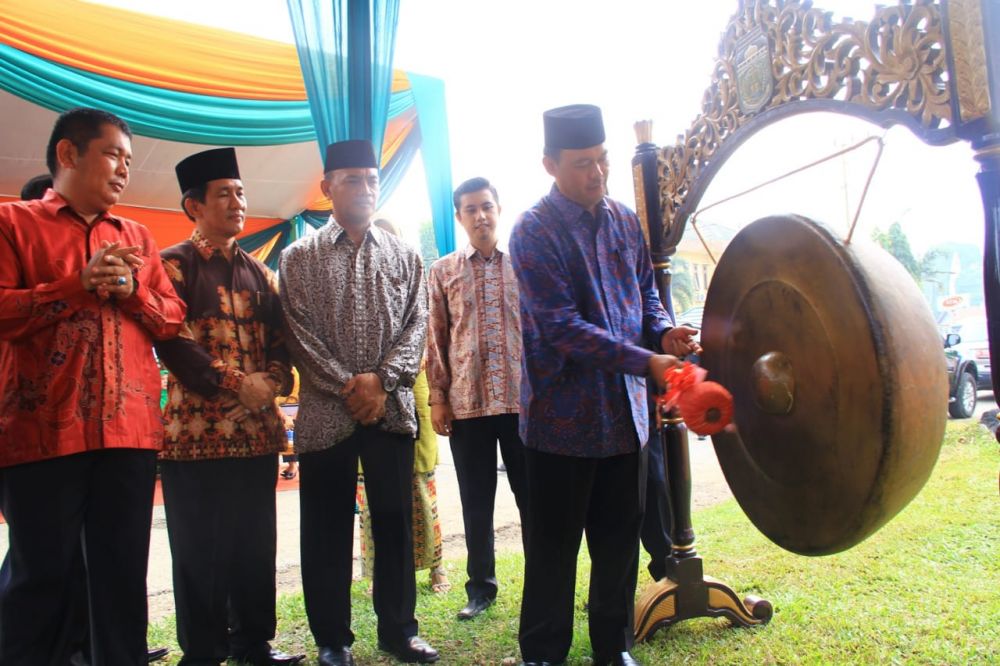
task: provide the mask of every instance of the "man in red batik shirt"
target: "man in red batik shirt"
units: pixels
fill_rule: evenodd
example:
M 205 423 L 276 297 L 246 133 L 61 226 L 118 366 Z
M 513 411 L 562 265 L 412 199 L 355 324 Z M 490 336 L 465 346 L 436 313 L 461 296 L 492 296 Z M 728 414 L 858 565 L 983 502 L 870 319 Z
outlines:
M 132 136 L 125 121 L 97 109 L 74 109 L 61 115 L 54 127 L 45 156 L 54 184 L 41 200 L 0 204 L 0 507 L 9 525 L 10 547 L 0 571 L 0 663 L 11 666 L 68 663 L 75 635 L 70 617 L 74 600 L 73 561 L 82 542 L 90 587 L 91 664 L 137 665 L 146 663 L 146 578 L 156 455 L 163 439 L 159 407 L 159 378 L 151 341 L 176 336 L 186 311 L 164 272 L 150 231 L 138 223 L 108 214 L 128 184 Z

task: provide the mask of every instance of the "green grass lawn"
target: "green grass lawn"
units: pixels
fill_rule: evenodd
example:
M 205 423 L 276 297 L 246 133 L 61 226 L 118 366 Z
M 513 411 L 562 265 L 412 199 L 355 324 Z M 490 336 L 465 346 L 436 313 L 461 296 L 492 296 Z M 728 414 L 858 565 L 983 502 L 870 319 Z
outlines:
M 997 475 L 1000 468 L 1000 445 L 978 424 L 950 422 L 941 456 L 930 481 L 914 501 L 887 526 L 851 551 L 813 559 L 782 551 L 756 531 L 733 500 L 696 513 L 694 521 L 706 574 L 729 583 L 741 597 L 749 592 L 770 600 L 775 609 L 769 625 L 750 629 L 733 628 L 723 619 L 695 619 L 662 631 L 632 651 L 643 664 L 1000 664 L 1000 500 Z M 446 563 L 454 588 L 446 595 L 432 595 L 423 573 L 418 575 L 420 633 L 442 652 L 441 664 L 506 664 L 519 662 L 516 637 L 522 566 L 520 553 L 498 556 L 498 577 L 503 585 L 498 603 L 473 622 L 459 622 L 454 615 L 464 603 L 464 560 Z M 375 619 L 364 581 L 353 585 L 355 654 L 359 664 L 394 663 L 375 648 Z M 279 648 L 315 655 L 300 593 L 279 598 Z M 590 651 L 584 605 L 589 562 L 584 548 L 579 560 L 576 629 L 569 664 L 586 664 Z M 150 627 L 150 645 L 170 645 L 178 661 L 171 618 Z M 648 583 L 644 568 L 640 573 L 640 587 Z

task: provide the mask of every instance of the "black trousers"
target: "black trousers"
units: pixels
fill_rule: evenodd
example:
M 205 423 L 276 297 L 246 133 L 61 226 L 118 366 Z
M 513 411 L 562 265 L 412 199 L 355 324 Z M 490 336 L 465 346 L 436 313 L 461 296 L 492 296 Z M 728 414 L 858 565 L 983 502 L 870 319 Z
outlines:
M 468 558 L 466 591 L 469 599 L 496 597 L 498 585 L 495 573 L 494 532 L 494 512 L 497 481 L 497 441 L 507 472 L 507 477 L 521 516 L 522 540 L 526 537 L 526 488 L 524 450 L 518 431 L 518 414 L 506 414 L 453 421 L 450 444 L 460 492 Z
M 80 551 L 84 555 L 90 629 L 91 663 L 95 666 L 138 666 L 147 664 L 147 617 L 146 582 L 156 458 L 155 452 L 135 449 L 105 449 L 0 469 L 0 507 L 9 525 L 10 548 L 0 570 L 0 664 L 7 666 L 64 666 L 79 646 Z
M 641 528 L 641 544 L 651 558 L 646 568 L 653 580 L 658 581 L 666 576 L 665 560 L 671 553 L 672 544 L 670 535 L 673 521 L 666 478 L 665 454 L 662 440 L 655 424 L 655 415 L 651 414 L 649 438 L 646 450 L 648 451 L 647 480 L 645 499 L 645 511 Z
M 412 530 L 412 485 L 414 458 L 414 440 L 412 436 L 388 433 L 373 427 L 358 427 L 350 437 L 320 452 L 300 453 L 301 564 L 306 613 L 316 644 L 321 647 L 339 647 L 353 644 L 354 636 L 350 629 L 351 611 L 350 587 L 352 577 L 354 512 L 359 458 L 365 471 L 365 485 L 371 516 L 371 532 L 374 543 L 373 602 L 378 621 L 378 638 L 396 646 L 417 633 L 417 622 L 414 615 L 416 600 Z
M 594 653 L 616 654 L 630 648 L 633 642 L 632 627 L 634 598 L 637 580 L 639 535 L 646 476 L 644 451 L 600 459 L 580 458 L 549 454 L 526 448 L 529 517 L 524 586 L 519 631 L 519 643 L 524 661 L 546 661 L 556 663 L 564 661 L 572 643 L 577 556 L 582 536 L 585 532 L 592 565 L 589 587 L 589 634 Z
M 276 517 L 275 500 L 278 460 L 277 453 L 262 456 L 192 461 L 161 461 L 161 474 L 172 562 L 178 645 L 184 654 L 180 664 L 218 664 L 230 656 L 266 651 L 276 629 L 275 598 Z

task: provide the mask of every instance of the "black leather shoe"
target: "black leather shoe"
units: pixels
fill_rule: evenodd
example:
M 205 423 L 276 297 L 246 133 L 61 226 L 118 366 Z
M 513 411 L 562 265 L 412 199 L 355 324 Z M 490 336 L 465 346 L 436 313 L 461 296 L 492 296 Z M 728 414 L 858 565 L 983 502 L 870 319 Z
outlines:
M 319 666 L 354 666 L 354 661 L 352 652 L 350 647 L 346 646 L 340 648 L 326 647 L 320 647 L 318 655 L 318 662 Z
M 592 666 L 641 666 L 640 662 L 635 659 L 627 650 L 618 654 L 609 656 L 596 653 L 593 656 Z
M 153 648 L 148 650 L 147 655 L 147 663 L 152 663 L 164 659 L 170 652 L 169 648 L 163 647 Z
M 242 664 L 248 664 L 252 666 L 289 666 L 297 664 L 305 659 L 305 654 L 291 655 L 270 648 L 265 651 L 247 653 L 232 656 L 235 662 Z
M 438 661 L 439 657 L 439 653 L 424 640 L 418 636 L 413 636 L 408 638 L 401 645 L 391 644 L 380 639 L 378 645 L 380 649 L 391 654 L 400 661 L 406 663 L 432 663 Z
M 460 610 L 457 614 L 458 620 L 468 620 L 476 617 L 482 613 L 494 603 L 495 599 L 484 597 L 472 598 L 468 601 L 465 607 Z

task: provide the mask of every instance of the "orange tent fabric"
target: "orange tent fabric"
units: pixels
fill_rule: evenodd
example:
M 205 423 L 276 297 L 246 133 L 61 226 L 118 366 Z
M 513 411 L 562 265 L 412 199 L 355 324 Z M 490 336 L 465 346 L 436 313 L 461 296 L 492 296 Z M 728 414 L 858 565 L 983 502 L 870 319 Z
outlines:
M 15 48 L 51 61 L 120 80 L 190 93 L 244 99 L 302 101 L 306 95 L 297 53 L 294 45 L 201 25 L 73 0 L 37 0 L 22 2 L 0 2 L 1 41 Z M 409 85 L 404 72 L 395 70 L 392 92 L 407 89 Z M 109 32 L 109 26 L 115 26 L 113 36 Z

